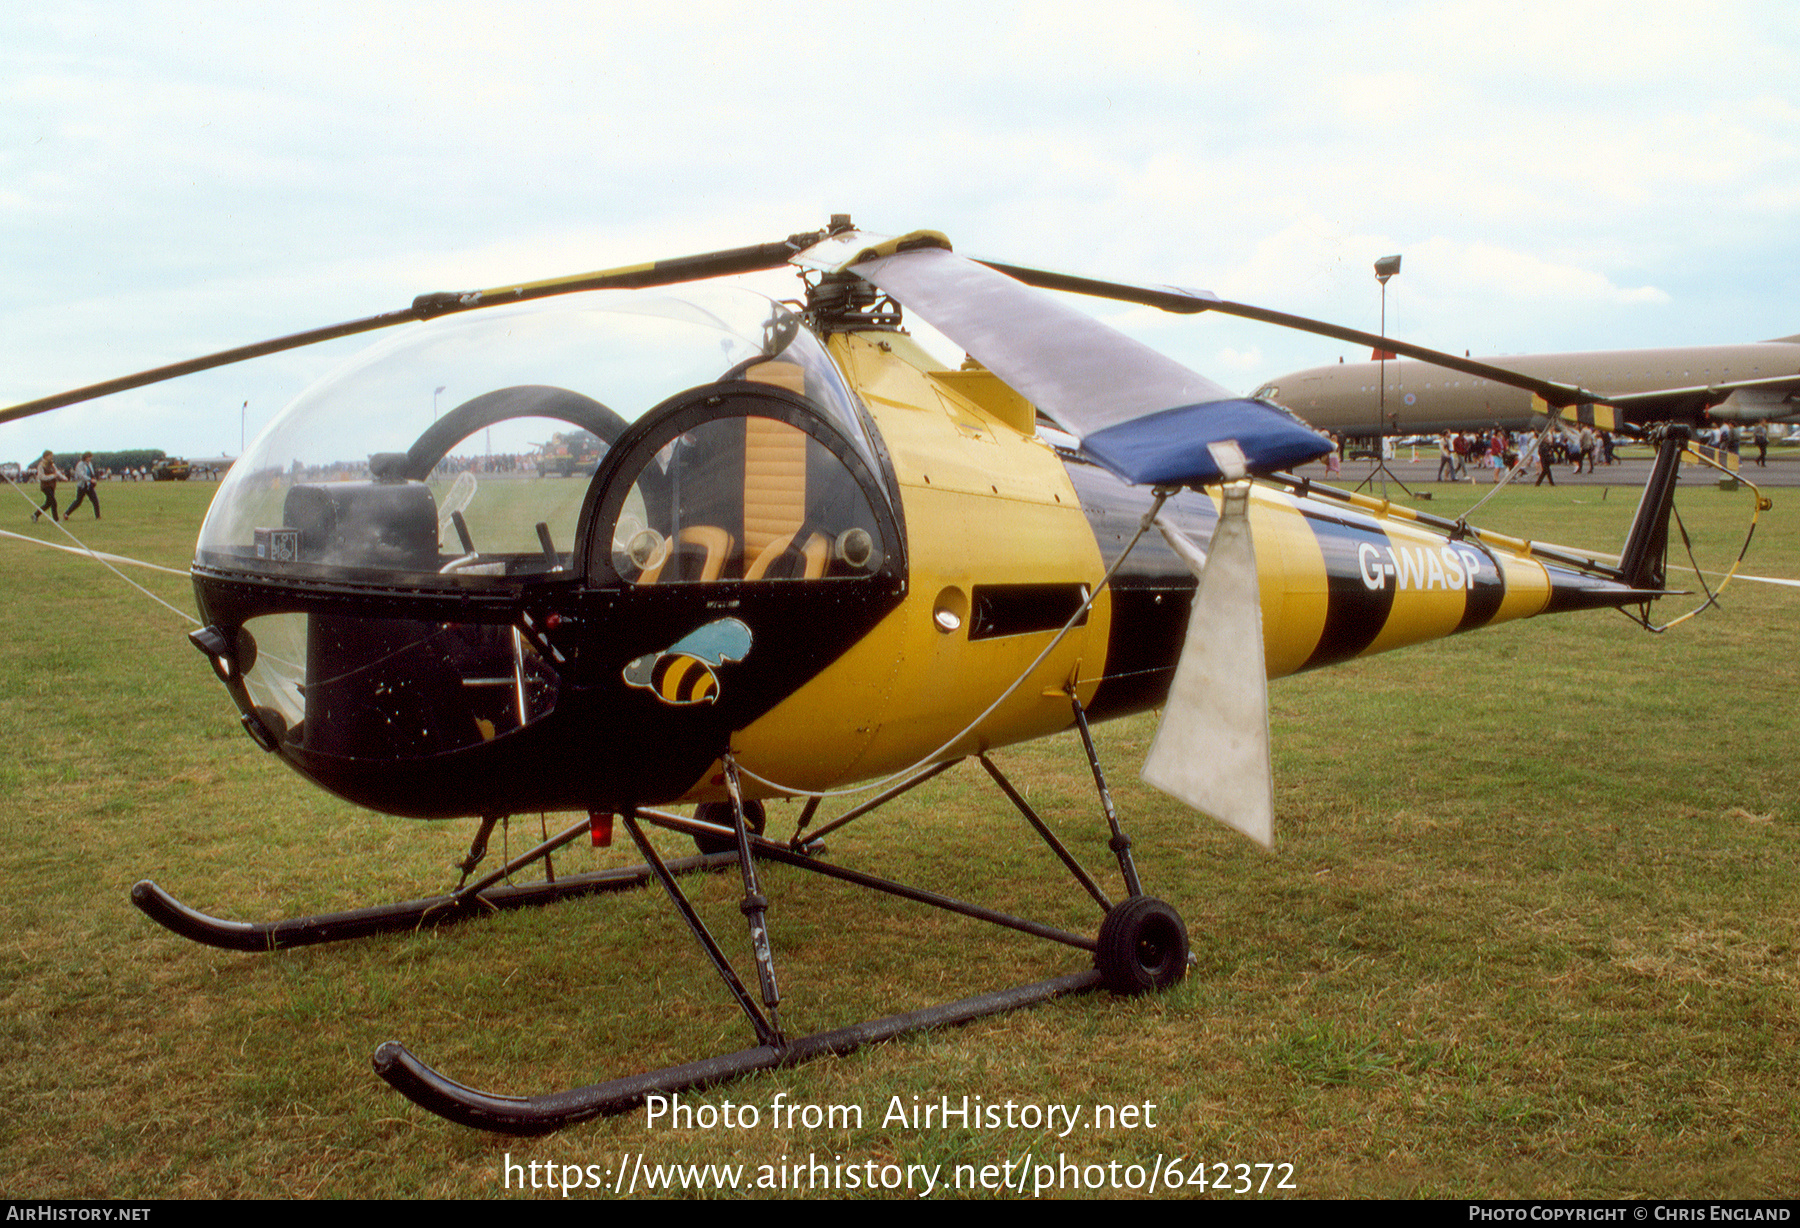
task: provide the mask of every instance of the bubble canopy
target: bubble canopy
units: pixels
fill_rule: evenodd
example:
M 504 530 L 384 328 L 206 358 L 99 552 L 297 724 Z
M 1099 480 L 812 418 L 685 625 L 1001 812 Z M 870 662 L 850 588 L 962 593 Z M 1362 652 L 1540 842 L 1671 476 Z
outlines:
M 459 588 L 548 577 L 568 571 L 591 475 L 625 430 L 680 392 L 723 381 L 759 379 L 802 397 L 866 460 L 872 453 L 862 418 L 835 365 L 793 309 L 734 286 L 693 286 L 674 291 L 602 292 L 446 317 L 406 329 L 307 389 L 279 414 L 231 469 L 203 524 L 195 560 L 200 568 L 244 575 Z

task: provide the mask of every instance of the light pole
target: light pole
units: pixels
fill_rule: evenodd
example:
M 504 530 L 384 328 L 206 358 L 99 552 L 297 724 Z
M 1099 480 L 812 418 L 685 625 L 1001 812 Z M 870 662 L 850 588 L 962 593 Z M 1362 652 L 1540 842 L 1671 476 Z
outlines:
M 1373 481 L 1377 473 L 1381 475 L 1384 499 L 1387 494 L 1387 483 L 1390 477 L 1411 497 L 1429 498 L 1429 493 L 1415 494 L 1395 475 L 1390 471 L 1386 463 L 1386 442 L 1389 423 L 1385 407 L 1385 392 L 1386 388 L 1385 365 L 1390 353 L 1386 346 L 1385 311 L 1385 297 L 1387 282 L 1400 272 L 1402 257 L 1397 254 L 1378 259 L 1374 265 L 1375 276 L 1381 286 L 1381 335 L 1382 347 L 1378 353 L 1379 373 L 1379 417 L 1376 454 L 1376 467 L 1357 489 Z
M 1377 259 L 1374 265 L 1375 275 L 1381 287 L 1381 319 L 1380 332 L 1383 342 L 1383 347 L 1380 355 L 1381 391 L 1380 405 L 1382 426 L 1385 432 L 1387 422 L 1385 408 L 1385 363 L 1389 354 L 1386 347 L 1385 318 L 1385 292 L 1388 281 L 1400 271 L 1402 258 L 1399 254 Z

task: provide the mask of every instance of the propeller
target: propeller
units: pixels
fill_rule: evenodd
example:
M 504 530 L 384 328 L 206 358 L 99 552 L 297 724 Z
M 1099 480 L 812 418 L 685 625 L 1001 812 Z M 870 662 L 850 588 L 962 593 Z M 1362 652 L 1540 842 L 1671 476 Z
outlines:
M 1227 300 L 1207 291 L 1095 279 L 995 261 L 979 260 L 983 264 L 1029 285 L 1148 306 L 1180 315 L 1214 311 L 1382 350 L 1534 393 L 1552 407 L 1564 409 L 1597 403 L 1632 412 L 1640 423 L 1670 417 L 1694 418 L 1740 389 L 1792 390 L 1796 377 L 1785 375 L 1629 393 L 1601 393 L 1572 384 L 1539 379 L 1510 369 L 1306 317 Z
M 801 267 L 840 270 L 860 261 L 933 246 L 948 250 L 948 241 L 935 232 L 922 231 L 887 242 L 855 230 L 844 215 L 834 215 L 829 229 L 791 235 L 785 240 L 487 289 L 422 294 L 406 307 L 226 350 L 1 408 L 0 424 L 61 407 L 312 344 L 448 314 L 588 290 L 646 288 L 769 270 L 791 263 Z M 1026 285 L 1151 306 L 1183 315 L 1210 311 L 1243 317 L 1400 354 L 1532 392 L 1554 406 L 1616 402 L 1647 410 L 1674 396 L 1690 402 L 1698 389 L 1607 397 L 1577 386 L 1542 380 L 1488 364 L 1305 317 L 1226 300 L 1208 292 L 1082 277 L 998 261 L 976 260 L 977 264 Z

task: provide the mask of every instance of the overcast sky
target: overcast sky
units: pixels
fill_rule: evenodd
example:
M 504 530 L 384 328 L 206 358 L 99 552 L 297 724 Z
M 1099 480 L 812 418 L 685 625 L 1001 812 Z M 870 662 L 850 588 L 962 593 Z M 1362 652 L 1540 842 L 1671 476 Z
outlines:
M 417 292 L 482 287 L 781 238 L 847 211 L 872 232 L 942 229 L 963 252 L 1078 272 L 1181 285 L 1373 330 L 1380 318 L 1374 259 L 1404 254 L 1387 302 L 1390 332 L 1420 343 L 1479 354 L 1733 342 L 1800 334 L 1792 287 L 1800 270 L 1800 5 L 1772 3 L 1319 3 L 717 4 L 528 3 L 84 4 L 61 2 L 0 15 L 1 404 L 11 403 L 185 357 L 406 305 Z M 257 361 L 0 428 L 0 459 L 26 460 L 40 450 L 147 446 L 194 456 L 237 453 L 242 402 L 250 433 L 367 338 Z M 1095 306 L 1105 318 L 1238 392 L 1291 369 L 1367 353 L 1242 322 Z

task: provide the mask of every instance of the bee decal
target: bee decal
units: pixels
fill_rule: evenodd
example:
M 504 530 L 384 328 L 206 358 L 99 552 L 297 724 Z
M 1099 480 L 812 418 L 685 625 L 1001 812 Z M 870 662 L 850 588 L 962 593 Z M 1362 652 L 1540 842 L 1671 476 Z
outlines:
M 629 686 L 649 690 L 663 703 L 674 706 L 716 702 L 720 687 L 715 668 L 728 661 L 745 659 L 752 645 L 751 628 L 736 618 L 724 618 L 702 626 L 660 652 L 647 654 L 629 661 L 621 676 Z

